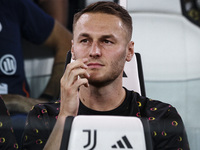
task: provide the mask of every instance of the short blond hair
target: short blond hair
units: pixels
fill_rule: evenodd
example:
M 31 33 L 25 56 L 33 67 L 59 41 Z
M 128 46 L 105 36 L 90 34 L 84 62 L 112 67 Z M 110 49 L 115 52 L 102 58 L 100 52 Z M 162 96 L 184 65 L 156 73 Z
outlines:
M 75 26 L 77 22 L 82 15 L 86 13 L 103 13 L 112 15 L 116 16 L 121 19 L 123 23 L 127 29 L 128 32 L 127 33 L 128 39 L 131 40 L 132 34 L 132 19 L 130 15 L 129 14 L 126 9 L 125 9 L 121 6 L 114 2 L 109 2 L 101 1 L 99 2 L 98 2 L 91 4 L 85 8 L 81 11 L 77 13 L 74 15 L 73 26 L 73 32 L 75 27 Z

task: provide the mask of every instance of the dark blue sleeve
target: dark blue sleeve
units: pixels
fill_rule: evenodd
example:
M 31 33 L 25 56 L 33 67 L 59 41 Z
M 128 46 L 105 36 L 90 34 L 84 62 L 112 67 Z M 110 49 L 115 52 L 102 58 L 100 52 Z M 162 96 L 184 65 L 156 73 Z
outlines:
M 17 3 L 18 7 L 16 7 L 18 14 L 20 22 L 21 23 L 20 26 L 22 34 L 23 37 L 29 41 L 34 43 L 37 44 L 42 44 L 48 37 L 51 33 L 54 26 L 54 19 L 42 10 L 35 4 L 30 0 L 18 0 Z

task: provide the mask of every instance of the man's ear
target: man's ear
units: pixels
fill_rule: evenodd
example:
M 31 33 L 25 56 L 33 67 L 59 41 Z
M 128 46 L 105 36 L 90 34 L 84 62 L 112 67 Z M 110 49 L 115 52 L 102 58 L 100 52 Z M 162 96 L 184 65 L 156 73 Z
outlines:
M 134 54 L 134 42 L 132 41 L 131 40 L 128 44 L 128 48 L 127 46 L 128 50 L 127 54 L 126 59 L 127 62 L 131 61 L 132 58 Z
M 75 60 L 74 47 L 73 40 L 71 40 L 72 45 L 71 49 L 72 59 Z

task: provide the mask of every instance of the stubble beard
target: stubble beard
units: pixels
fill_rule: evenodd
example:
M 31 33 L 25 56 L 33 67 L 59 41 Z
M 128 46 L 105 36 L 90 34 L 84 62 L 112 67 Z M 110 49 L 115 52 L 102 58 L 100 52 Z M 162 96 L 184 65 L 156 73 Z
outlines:
M 91 78 L 88 79 L 89 84 L 93 86 L 98 87 L 98 88 L 106 86 L 110 84 L 116 80 L 118 78 L 122 78 L 122 74 L 124 66 L 123 64 L 122 66 L 122 62 L 120 64 L 119 62 L 116 64 L 115 65 L 113 61 L 111 64 L 110 70 L 105 73 L 104 74 L 103 76 L 98 78 L 98 79 L 94 77 L 94 79 L 91 74 Z M 121 61 L 123 60 L 119 60 Z M 95 71 L 94 69 L 93 71 Z

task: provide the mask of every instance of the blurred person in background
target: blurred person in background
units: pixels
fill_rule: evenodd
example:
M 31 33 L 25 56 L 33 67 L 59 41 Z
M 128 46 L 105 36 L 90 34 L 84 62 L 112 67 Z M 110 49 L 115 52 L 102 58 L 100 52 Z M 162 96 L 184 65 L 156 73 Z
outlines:
M 31 107 L 27 108 L 26 106 L 31 105 L 38 102 L 38 100 L 32 100 L 27 82 L 25 75 L 24 68 L 24 61 L 21 42 L 22 37 L 31 42 L 38 45 L 42 44 L 51 48 L 55 51 L 55 55 L 51 78 L 40 99 L 47 100 L 51 100 L 59 95 L 59 85 L 60 79 L 63 73 L 65 62 L 67 50 L 69 50 L 71 46 L 72 35 L 63 25 L 53 18 L 45 13 L 36 5 L 30 0 L 19 0 L 15 1 L 9 0 L 0 0 L 0 44 L 0 93 L 4 99 L 5 103 L 9 104 L 10 103 L 18 102 L 18 104 L 24 103 L 20 109 L 27 111 Z M 16 108 L 21 105 L 16 105 L 15 108 Z
M 59 97 L 60 89 L 59 91 L 60 83 L 60 79 L 63 73 L 67 51 L 70 49 L 72 36 L 71 32 L 68 30 L 60 23 L 41 9 L 31 0 L 0 0 L 0 93 L 12 117 L 11 118 L 14 123 L 13 126 L 15 130 L 16 137 L 19 143 L 27 114 L 34 105 L 38 103 L 50 101 Z M 51 76 L 47 85 L 40 97 L 36 98 L 30 97 L 30 92 L 28 83 L 25 75 L 24 64 L 24 60 L 22 46 L 22 39 L 25 39 L 30 42 L 37 45 L 43 45 L 49 48 L 54 51 L 54 62 Z

